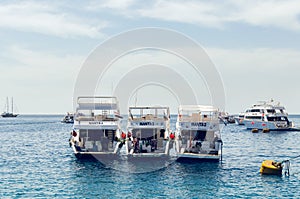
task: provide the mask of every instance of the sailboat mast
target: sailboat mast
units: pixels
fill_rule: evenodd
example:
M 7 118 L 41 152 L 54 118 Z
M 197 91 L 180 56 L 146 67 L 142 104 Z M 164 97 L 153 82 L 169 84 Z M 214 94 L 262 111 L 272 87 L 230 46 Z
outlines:
M 9 100 L 7 96 L 6 103 L 6 111 L 8 114 L 9 110 Z
M 11 110 L 13 114 L 13 98 L 12 96 L 11 103 Z

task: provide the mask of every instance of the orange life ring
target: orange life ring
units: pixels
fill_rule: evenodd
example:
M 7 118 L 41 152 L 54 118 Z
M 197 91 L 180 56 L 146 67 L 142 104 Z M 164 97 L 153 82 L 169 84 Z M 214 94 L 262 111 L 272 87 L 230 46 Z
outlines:
M 174 139 L 175 137 L 175 136 L 172 132 L 170 135 L 170 139 Z
M 126 134 L 123 132 L 122 132 L 121 136 L 124 140 L 126 138 Z

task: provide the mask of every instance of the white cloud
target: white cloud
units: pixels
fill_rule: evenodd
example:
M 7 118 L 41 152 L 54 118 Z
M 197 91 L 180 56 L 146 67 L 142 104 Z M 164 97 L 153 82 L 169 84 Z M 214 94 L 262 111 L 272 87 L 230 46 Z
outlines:
M 300 22 L 299 18 L 300 12 L 300 1 L 286 0 L 279 1 L 277 0 L 268 0 L 266 1 L 234 1 L 233 4 L 238 10 L 236 13 L 232 14 L 232 21 L 239 21 L 258 26 L 272 26 L 285 29 L 300 30 Z
M 187 1 L 184 2 L 180 1 L 157 1 L 150 7 L 144 8 L 137 10 L 138 14 L 144 17 L 154 18 L 163 20 L 179 22 L 188 23 L 199 25 L 202 25 L 214 27 L 221 27 L 224 19 L 222 19 L 220 15 L 222 12 L 222 8 L 217 4 L 213 4 L 209 2 Z
M 97 24 L 91 24 L 90 20 L 69 13 L 65 12 L 59 11 L 59 6 L 55 6 L 55 4 L 48 4 L 37 2 L 20 2 L 12 4 L 0 4 L 0 28 L 9 28 L 14 29 L 19 31 L 40 33 L 48 35 L 52 35 L 60 37 L 68 37 L 85 36 L 93 38 L 102 36 L 100 30 L 106 26 L 106 22 L 101 22 Z
M 112 14 L 122 15 L 126 17 L 139 19 L 142 18 L 151 18 L 159 20 L 193 24 L 196 25 L 217 28 L 225 28 L 229 24 L 241 23 L 261 27 L 274 27 L 289 30 L 300 31 L 300 1 L 288 0 L 267 0 L 263 1 L 257 0 L 250 1 L 244 0 L 232 0 L 223 2 L 209 1 L 201 1 L 191 0 L 187 1 L 169 0 L 159 0 L 142 2 L 135 0 L 125 0 L 121 1 L 107 0 L 101 1 L 90 1 L 82 5 L 78 4 L 62 3 L 48 3 L 36 1 L 22 2 L 6 4 L 4 3 L 0 4 L 0 28 L 9 28 L 27 32 L 34 32 L 62 37 L 68 37 L 85 36 L 93 38 L 103 36 L 101 31 L 111 23 L 115 23 L 113 20 L 109 22 L 98 19 L 98 15 L 90 15 L 96 13 L 101 14 L 102 11 Z M 109 16 L 100 15 L 101 17 L 109 20 Z M 77 8 L 82 6 L 82 10 Z
M 156 0 L 151 5 L 147 4 L 145 6 L 141 5 L 137 7 L 131 6 L 131 7 L 122 5 L 122 8 L 127 8 L 126 14 L 125 15 L 130 16 L 152 18 L 160 20 L 179 22 L 197 25 L 218 28 L 223 28 L 230 23 L 243 23 L 261 27 L 266 27 L 270 26 L 290 30 L 300 30 L 300 22 L 299 18 L 300 12 L 300 2 L 291 0 L 268 0 L 264 1 L 256 0 L 251 1 L 243 0 L 234 0 L 222 2 L 202 1 L 197 1 L 193 0 L 187 1 Z M 106 5 L 109 8 L 119 8 L 109 1 Z M 135 4 L 132 1 L 130 5 Z
M 100 8 L 105 8 L 114 9 L 123 10 L 127 9 L 132 5 L 136 3 L 136 1 L 134 0 L 118 0 L 120 1 L 112 0 L 105 0 L 101 1 L 93 1 L 86 7 L 91 10 L 96 10 Z
M 139 2 L 136 0 L 117 0 L 119 1 L 113 0 L 97 0 L 95 1 L 91 1 L 87 3 L 88 4 L 84 6 L 84 9 L 88 11 L 88 12 L 101 13 L 103 10 L 105 13 L 109 13 L 115 15 L 124 16 L 128 18 L 131 18 L 137 15 L 136 11 L 134 11 L 135 8 L 133 7 L 139 7 L 139 5 L 144 5 L 146 3 L 145 1 L 141 1 Z M 112 20 L 111 23 L 113 23 Z

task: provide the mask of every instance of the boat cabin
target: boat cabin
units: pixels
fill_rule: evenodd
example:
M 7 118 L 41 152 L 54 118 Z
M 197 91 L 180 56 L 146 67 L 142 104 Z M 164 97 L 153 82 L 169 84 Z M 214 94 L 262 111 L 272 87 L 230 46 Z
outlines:
M 78 97 L 78 105 L 75 116 L 74 125 L 73 138 L 75 142 L 75 146 L 77 151 L 90 152 L 114 152 L 120 133 L 120 126 L 118 114 L 119 110 L 117 99 L 114 97 Z
M 132 154 L 135 153 L 165 153 L 167 145 L 169 135 L 170 121 L 170 113 L 168 107 L 130 107 L 129 110 L 128 126 L 127 127 L 128 133 L 127 135 L 129 140 L 127 146 L 128 153 Z
M 193 153 L 214 154 L 218 154 L 219 146 L 218 140 L 220 140 L 219 133 L 219 114 L 218 110 L 210 106 L 199 106 L 180 106 L 179 108 L 177 121 L 176 126 L 177 147 L 180 154 L 187 153 Z

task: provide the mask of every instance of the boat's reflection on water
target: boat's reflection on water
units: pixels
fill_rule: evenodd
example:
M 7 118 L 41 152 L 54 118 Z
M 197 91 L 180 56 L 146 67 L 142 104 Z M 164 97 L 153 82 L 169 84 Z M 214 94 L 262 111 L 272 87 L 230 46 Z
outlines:
M 176 161 L 176 159 L 172 157 L 165 155 L 166 156 L 148 157 L 143 156 L 137 157 L 138 156 L 132 157 L 134 156 L 120 155 L 121 156 L 115 155 L 103 155 L 99 156 L 95 155 L 87 159 L 78 159 L 78 163 L 86 164 L 90 162 L 91 163 L 93 164 L 98 162 L 99 166 L 103 168 L 105 168 L 128 173 L 145 173 L 157 171 L 167 167 Z
M 130 173 L 145 173 L 158 171 L 168 167 L 172 167 L 172 172 L 178 170 L 178 172 L 197 173 L 201 172 L 216 171 L 223 168 L 220 162 L 196 161 L 191 161 L 177 162 L 176 157 L 168 156 L 146 157 L 144 156 L 136 157 L 124 155 L 106 155 L 96 156 L 94 155 L 89 158 L 83 159 L 76 159 L 76 161 L 79 165 L 83 165 L 85 166 L 91 164 L 103 169 L 110 169 L 123 172 Z
M 122 186 L 122 192 L 110 193 L 114 195 L 106 195 L 102 197 L 123 197 L 133 193 L 133 198 L 140 198 L 150 193 L 154 194 L 154 195 L 168 198 L 171 197 L 185 198 L 192 192 L 203 192 L 210 191 L 212 195 L 216 194 L 221 186 L 217 186 L 220 182 L 220 173 L 222 173 L 222 169 L 219 163 L 204 162 L 192 163 L 188 163 L 177 162 L 173 159 L 155 158 L 141 158 L 122 156 L 121 157 L 110 162 L 101 162 L 96 159 L 90 160 L 76 160 L 76 167 L 81 168 L 73 173 L 76 176 L 81 176 L 78 183 L 82 184 L 83 180 L 93 184 L 101 184 L 106 183 L 106 188 L 108 184 L 111 190 L 119 190 L 120 186 Z M 203 190 L 203 188 L 208 186 L 214 187 L 213 189 Z M 99 189 L 100 192 L 103 188 L 104 189 L 102 185 Z M 106 191 L 105 194 L 109 194 Z
M 214 162 L 179 162 L 181 163 L 176 162 L 176 170 L 180 171 L 178 172 L 183 172 L 187 174 L 193 174 L 210 173 L 216 173 L 222 169 L 220 163 Z

